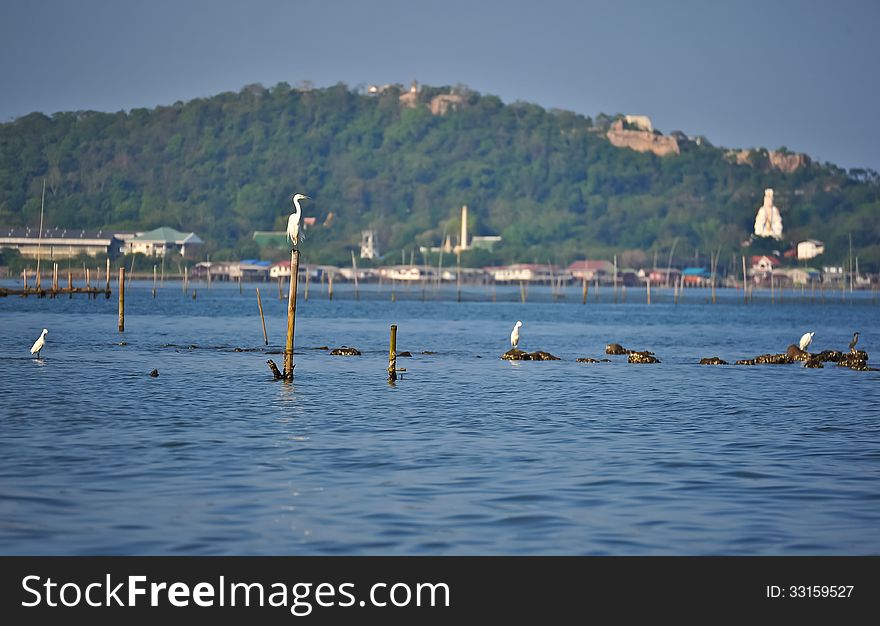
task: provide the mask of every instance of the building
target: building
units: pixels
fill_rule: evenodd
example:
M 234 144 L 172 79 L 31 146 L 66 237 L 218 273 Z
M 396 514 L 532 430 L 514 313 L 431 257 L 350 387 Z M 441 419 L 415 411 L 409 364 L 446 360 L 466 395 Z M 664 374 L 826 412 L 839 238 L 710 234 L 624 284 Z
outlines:
M 169 227 L 161 227 L 150 231 L 141 233 L 130 239 L 125 240 L 123 248 L 127 254 L 142 254 L 155 257 L 164 256 L 170 252 L 176 252 L 183 256 L 194 256 L 194 249 L 205 242 L 194 233 L 184 233 Z
M 502 240 L 502 236 L 493 235 L 491 236 L 472 236 L 470 243 L 470 247 L 473 249 L 483 249 L 491 251 L 495 248 L 493 247 Z
M 540 264 L 512 264 L 512 265 L 496 267 L 487 267 L 483 270 L 490 275 L 492 279 L 498 282 L 525 281 L 549 281 L 558 278 L 559 272 L 557 266 Z M 570 278 L 569 272 L 565 272 L 566 278 Z
M 682 281 L 685 286 L 700 287 L 710 286 L 712 277 L 710 272 L 706 268 L 700 267 L 686 267 L 681 271 Z
M 365 259 L 372 259 L 380 257 L 377 240 L 376 230 L 363 230 L 360 248 L 360 258 Z
M 567 269 L 576 280 L 586 280 L 591 282 L 598 278 L 602 281 L 607 277 L 613 275 L 614 266 L 611 262 L 603 260 L 579 260 L 570 264 Z
M 101 230 L 91 231 L 76 229 L 44 228 L 41 238 L 39 229 L 22 228 L 0 228 L 0 248 L 17 249 L 25 257 L 55 260 L 85 255 L 93 257 L 100 255 L 116 256 L 122 242 L 115 234 Z
M 751 268 L 753 272 L 762 273 L 767 273 L 773 270 L 777 266 L 782 262 L 774 256 L 764 255 L 755 255 L 750 258 L 751 264 Z
M 820 241 L 811 239 L 797 243 L 797 259 L 812 259 L 819 255 L 824 253 L 824 243 Z

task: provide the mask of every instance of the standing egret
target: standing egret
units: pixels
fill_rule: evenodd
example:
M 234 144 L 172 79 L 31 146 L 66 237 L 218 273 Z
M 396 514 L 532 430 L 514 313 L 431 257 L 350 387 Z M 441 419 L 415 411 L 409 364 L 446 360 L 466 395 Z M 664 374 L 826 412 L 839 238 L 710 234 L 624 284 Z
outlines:
M 45 337 L 48 332 L 48 330 L 44 328 L 39 338 L 35 342 L 30 350 L 31 354 L 36 354 L 36 358 L 40 358 L 40 352 L 43 348 L 45 344 Z
M 511 333 L 510 338 L 511 345 L 513 349 L 516 349 L 518 345 L 520 337 L 519 329 L 522 325 L 522 321 L 517 321 Z
M 812 341 L 813 335 L 814 337 L 814 332 L 806 332 L 800 339 L 799 343 L 799 347 L 801 351 L 806 351 Z
M 855 347 L 858 342 L 859 336 L 859 332 L 854 332 L 853 338 L 851 342 L 849 344 L 849 348 L 851 352 L 855 352 Z
M 302 218 L 302 212 L 299 201 L 305 199 L 311 199 L 306 195 L 298 193 L 291 196 L 290 200 L 294 206 L 294 212 L 290 214 L 287 227 L 287 237 L 295 248 L 298 244 L 301 236 L 300 231 L 300 225 Z

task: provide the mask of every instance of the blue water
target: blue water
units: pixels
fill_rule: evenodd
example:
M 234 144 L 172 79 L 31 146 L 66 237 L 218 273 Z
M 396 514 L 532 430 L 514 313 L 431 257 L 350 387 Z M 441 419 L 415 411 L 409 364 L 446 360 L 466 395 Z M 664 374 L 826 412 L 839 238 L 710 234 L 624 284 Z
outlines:
M 719 292 L 719 305 L 707 304 L 708 293 L 690 289 L 676 307 L 669 292 L 656 289 L 651 307 L 635 289 L 616 305 L 608 288 L 583 306 L 579 287 L 554 303 L 549 287 L 532 287 L 523 305 L 518 288 L 496 289 L 468 286 L 457 303 L 454 287 L 444 293 L 398 288 L 391 302 L 391 286 L 362 285 L 359 303 L 344 284 L 329 302 L 324 286 L 312 282 L 309 301 L 300 293 L 296 332 L 296 376 L 293 384 L 273 381 L 265 359 L 283 357 L 265 352 L 253 285 L 197 286 L 197 300 L 182 295 L 179 283 L 168 283 L 153 300 L 147 283 L 135 283 L 127 294 L 126 332 L 116 331 L 116 299 L 0 297 L 0 554 L 500 554 L 717 555 L 880 554 L 880 372 L 777 366 L 698 366 L 700 357 L 717 356 L 729 361 L 783 350 L 807 331 L 816 331 L 811 351 L 846 348 L 854 329 L 861 332 L 860 346 L 880 362 L 880 306 L 867 294 L 826 294 L 826 305 L 791 292 L 773 306 L 764 293 L 745 306 L 736 292 Z M 274 285 L 261 284 L 271 353 L 283 347 L 286 305 Z M 555 353 L 561 361 L 512 363 L 500 360 L 514 321 L 523 320 L 521 348 Z M 637 365 L 612 355 L 612 363 L 576 364 L 576 357 L 602 358 L 607 342 L 656 352 L 661 364 Z M 388 336 L 390 323 L 399 325 L 398 348 L 414 354 L 398 361 L 408 372 L 392 387 L 386 380 Z M 30 357 L 28 349 L 43 327 L 50 329 L 41 361 Z M 361 349 L 361 357 L 334 357 L 317 347 L 345 345 Z

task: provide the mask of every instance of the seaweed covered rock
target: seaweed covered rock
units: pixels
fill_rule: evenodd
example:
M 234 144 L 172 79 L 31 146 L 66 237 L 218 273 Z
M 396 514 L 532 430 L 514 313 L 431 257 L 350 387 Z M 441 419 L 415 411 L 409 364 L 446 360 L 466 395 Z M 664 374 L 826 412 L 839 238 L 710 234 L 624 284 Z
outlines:
M 334 349 L 330 351 L 330 355 L 337 356 L 358 356 L 362 353 L 354 347 L 342 346 L 342 347 Z
M 867 359 L 863 359 L 857 351 L 850 353 L 841 355 L 841 359 L 837 360 L 837 365 L 841 367 L 847 367 L 859 371 L 867 371 L 870 369 L 867 365 Z
M 823 368 L 824 366 L 821 360 L 820 360 L 814 356 L 810 356 L 804 363 L 804 368 Z
M 397 352 L 396 355 L 398 357 L 412 357 L 412 356 L 411 352 L 407 351 L 400 351 L 402 352 Z
M 583 363 L 593 363 L 608 362 L 612 361 L 609 359 L 596 359 L 588 357 L 584 357 L 580 358 L 576 358 L 576 362 Z
M 530 353 L 514 348 L 512 348 L 501 356 L 501 359 L 508 360 L 559 360 L 561 359 L 547 352 L 541 351 L 537 351 Z
M 698 364 L 705 365 L 727 365 L 728 363 L 720 358 L 716 356 L 715 357 L 701 358 Z
M 635 351 L 630 351 L 628 354 L 628 363 L 660 363 L 660 360 L 650 352 L 646 351 L 639 352 Z
M 800 349 L 797 345 L 792 344 L 787 347 L 786 354 L 794 361 L 808 361 L 812 355 L 804 350 Z
M 628 349 L 617 343 L 612 343 L 607 345 L 606 344 L 605 352 L 606 354 L 615 355 L 628 355 L 632 353 L 654 355 L 654 353 L 648 350 L 638 351 Z
M 747 365 L 770 364 L 789 364 L 793 363 L 793 359 L 786 354 L 765 354 L 754 358 L 755 359 L 745 359 L 736 361 L 736 365 Z

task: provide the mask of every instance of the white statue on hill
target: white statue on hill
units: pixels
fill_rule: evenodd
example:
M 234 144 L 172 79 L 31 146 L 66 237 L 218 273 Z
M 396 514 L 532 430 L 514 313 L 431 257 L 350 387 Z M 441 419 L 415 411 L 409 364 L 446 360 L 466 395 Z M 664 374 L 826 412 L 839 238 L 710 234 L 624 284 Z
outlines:
M 764 194 L 764 199 L 763 204 L 758 210 L 755 221 L 754 231 L 755 235 L 762 237 L 772 237 L 781 241 L 783 228 L 782 219 L 779 210 L 773 203 L 773 188 L 766 188 Z

